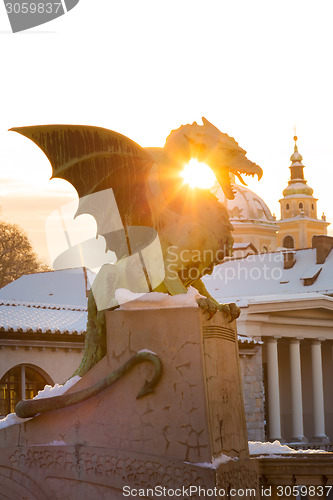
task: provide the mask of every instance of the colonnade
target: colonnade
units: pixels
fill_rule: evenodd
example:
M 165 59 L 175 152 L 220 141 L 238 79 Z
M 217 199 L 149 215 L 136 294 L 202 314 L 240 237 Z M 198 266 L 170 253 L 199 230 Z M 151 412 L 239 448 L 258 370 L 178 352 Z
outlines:
M 266 396 L 268 400 L 268 423 L 269 433 L 268 438 L 271 440 L 283 440 L 281 429 L 280 394 L 280 382 L 278 358 L 278 344 L 280 337 L 270 337 L 265 339 L 267 363 L 267 391 Z M 292 433 L 291 442 L 306 442 L 307 440 L 304 434 L 302 388 L 300 342 L 304 339 L 300 338 L 283 339 L 289 342 L 290 373 L 291 409 L 291 423 Z M 308 339 L 311 344 L 311 360 L 313 403 L 313 426 L 314 432 L 310 439 L 315 442 L 327 442 L 328 439 L 325 433 L 325 420 L 322 357 L 321 343 L 325 339 Z

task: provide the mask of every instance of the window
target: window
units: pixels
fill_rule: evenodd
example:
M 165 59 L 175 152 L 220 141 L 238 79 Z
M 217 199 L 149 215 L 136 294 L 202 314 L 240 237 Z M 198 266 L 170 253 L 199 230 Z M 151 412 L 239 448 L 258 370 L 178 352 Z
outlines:
M 314 209 L 314 204 L 312 202 L 311 207 L 313 211 Z
M 286 210 L 289 210 L 290 208 L 289 203 L 287 203 L 286 206 Z
M 288 235 L 283 240 L 283 247 L 288 248 L 294 248 L 294 240 L 292 236 Z
M 41 371 L 37 367 L 33 367 L 29 365 L 18 365 L 7 371 L 0 381 L 0 415 L 3 416 L 14 412 L 16 404 L 22 399 L 25 398 L 30 399 L 37 395 L 38 391 L 43 389 L 46 384 L 50 383 L 54 385 L 50 378 L 46 379 L 47 375 L 42 375 Z M 22 390 L 23 383 L 26 387 Z
M 303 204 L 301 201 L 299 204 L 299 209 L 303 210 L 301 209 L 303 209 Z

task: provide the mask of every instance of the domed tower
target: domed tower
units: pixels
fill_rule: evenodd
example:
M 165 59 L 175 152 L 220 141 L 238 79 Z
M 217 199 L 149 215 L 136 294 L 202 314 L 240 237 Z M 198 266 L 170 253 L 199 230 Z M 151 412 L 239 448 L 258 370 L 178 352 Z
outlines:
M 233 183 L 232 187 L 235 193 L 235 198 L 232 200 L 227 200 L 222 194 L 219 198 L 227 208 L 230 220 L 233 226 L 234 230 L 232 235 L 234 239 L 234 255 L 237 256 L 245 244 L 254 246 L 254 253 L 273 251 L 277 248 L 277 234 L 278 226 L 265 201 L 247 187 L 236 184 L 233 178 Z
M 297 142 L 297 135 L 293 137 L 295 142 L 294 151 L 290 158 L 291 162 L 290 170 L 291 172 L 287 187 L 283 190 L 283 198 L 279 200 L 281 207 L 281 220 L 278 221 L 279 228 L 278 235 L 278 246 L 282 247 L 299 249 L 312 247 L 312 237 L 315 235 L 326 235 L 328 223 L 323 213 L 321 220 L 317 218 L 317 199 L 313 197 L 313 189 L 307 185 L 307 181 L 304 178 L 304 166 L 302 163 L 303 158 L 298 151 Z

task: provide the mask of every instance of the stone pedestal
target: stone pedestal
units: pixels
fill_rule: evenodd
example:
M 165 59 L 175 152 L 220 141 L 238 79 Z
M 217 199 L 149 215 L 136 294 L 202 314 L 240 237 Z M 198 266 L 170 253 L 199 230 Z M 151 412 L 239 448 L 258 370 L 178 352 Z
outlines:
M 114 369 L 142 349 L 149 349 L 158 355 L 163 365 L 163 376 L 153 395 L 135 402 L 135 396 L 144 380 L 150 377 L 150 366 L 139 366 L 136 374 L 113 389 L 114 399 L 111 418 L 114 423 L 116 447 L 150 453 L 152 447 L 158 455 L 196 463 L 207 462 L 222 453 L 241 458 L 248 456 L 248 450 L 239 367 L 235 327 L 230 327 L 220 312 L 209 321 L 205 321 L 204 316 L 198 308 L 168 308 L 164 309 L 118 311 L 107 315 L 108 345 L 109 363 Z
M 136 367 L 114 385 L 91 399 L 71 407 L 36 416 L 31 421 L 0 430 L 0 480 L 3 487 L 13 492 L 12 498 L 88 500 L 94 497 L 104 499 L 133 498 L 138 489 L 142 490 L 141 498 L 159 498 L 157 487 L 165 488 L 176 497 L 181 488 L 193 488 L 177 496 L 183 498 L 200 498 L 205 497 L 200 489 L 216 489 L 214 498 L 228 498 L 228 491 L 251 489 L 254 493 L 249 498 L 258 498 L 258 474 L 256 461 L 249 459 L 239 367 L 235 323 L 229 324 L 220 312 L 208 322 L 198 307 L 141 310 L 119 310 L 107 313 L 107 355 L 69 391 L 75 392 L 96 382 L 115 370 L 137 352 L 146 349 L 158 354 L 163 366 L 163 375 L 153 393 L 137 400 L 136 395 L 146 379 L 152 378 L 153 368 L 149 362 Z

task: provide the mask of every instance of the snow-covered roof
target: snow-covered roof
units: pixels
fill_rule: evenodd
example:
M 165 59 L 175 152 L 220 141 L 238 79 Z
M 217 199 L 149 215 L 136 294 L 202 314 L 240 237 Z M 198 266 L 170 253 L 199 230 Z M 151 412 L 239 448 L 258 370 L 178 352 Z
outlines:
M 257 254 L 258 252 L 257 248 L 255 247 L 253 243 L 249 242 L 234 242 L 233 245 L 233 253 L 232 257 L 228 257 L 227 259 L 239 258 L 238 256 L 239 252 L 244 252 L 246 251 L 249 252 L 245 255 L 243 253 L 242 257 L 244 257 L 250 254 L 250 252 L 255 253 Z
M 86 329 L 87 315 L 87 292 L 91 287 L 95 274 L 85 268 L 63 270 L 30 274 L 21 277 L 0 290 L 0 331 L 20 332 L 61 333 L 84 333 Z
M 59 308 L 52 308 L 21 305 L 6 305 L 0 302 L 0 331 L 34 332 L 47 333 L 84 333 L 86 329 L 87 315 L 87 310 L 67 310 Z
M 246 302 L 248 298 L 253 299 L 254 296 L 267 300 L 267 296 L 276 296 L 281 298 L 293 295 L 300 298 L 302 294 L 306 296 L 314 293 L 327 295 L 333 293 L 333 250 L 327 257 L 323 264 L 316 264 L 316 249 L 303 249 L 294 252 L 296 262 L 291 269 L 284 269 L 284 257 L 283 252 L 264 253 L 256 255 L 250 255 L 243 259 L 231 260 L 216 266 L 211 276 L 206 276 L 204 280 L 206 288 L 216 300 L 233 302 L 237 301 Z M 314 279 L 312 284 L 305 286 L 311 274 Z M 315 276 L 321 268 L 319 275 Z
M 11 283 L 0 289 L 0 301 L 14 301 L 21 304 L 50 305 L 64 306 L 68 308 L 82 307 L 86 307 L 87 303 L 87 292 L 90 288 L 96 274 L 85 268 L 79 268 L 37 273 L 24 275 Z
M 250 246 L 255 246 L 250 242 L 237 242 L 233 243 L 233 249 L 236 250 L 241 249 L 245 249 L 249 247 Z

